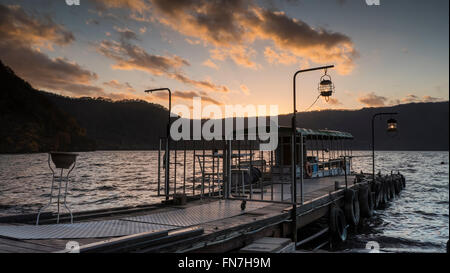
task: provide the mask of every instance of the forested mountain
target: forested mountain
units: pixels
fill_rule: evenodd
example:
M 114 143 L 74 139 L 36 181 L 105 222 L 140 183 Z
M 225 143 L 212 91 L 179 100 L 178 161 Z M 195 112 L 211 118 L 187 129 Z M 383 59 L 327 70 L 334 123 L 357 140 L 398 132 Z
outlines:
M 56 105 L 78 120 L 82 126 L 86 129 L 88 136 L 96 141 L 98 149 L 106 149 L 110 150 L 121 149 L 156 149 L 160 136 L 165 136 L 165 130 L 168 117 L 168 110 L 159 104 L 153 104 L 138 100 L 132 100 L 112 101 L 108 99 L 100 98 L 95 99 L 88 97 L 75 99 L 41 91 L 44 95 Z
M 403 104 L 389 107 L 369 108 L 365 108 L 351 111 L 347 110 L 330 110 L 300 113 L 297 115 L 297 126 L 314 129 L 326 128 L 350 132 L 354 136 L 353 149 L 371 149 L 371 141 L 372 137 L 371 132 L 372 117 L 375 113 L 386 112 L 396 112 L 399 114 L 391 117 L 396 119 L 398 123 L 398 133 L 394 136 L 388 135 L 386 131 L 387 125 L 387 121 L 391 116 L 376 117 L 375 122 L 375 146 L 377 150 L 449 150 L 449 101 L 444 102 L 424 103 L 417 103 Z M 289 125 L 291 116 L 284 115 L 279 117 L 280 124 Z
M 123 150 L 154 149 L 158 147 L 159 137 L 164 136 L 168 114 L 167 109 L 160 105 L 137 100 L 113 101 L 101 98 L 71 98 L 33 89 L 30 85 L 15 75 L 14 72 L 0 63 L 1 90 L 0 95 L 0 153 L 35 152 L 43 152 L 51 150 L 63 150 L 78 151 L 95 149 L 102 150 Z M 448 102 L 416 103 L 379 108 L 365 108 L 358 110 L 329 110 L 299 113 L 297 120 L 298 127 L 317 129 L 330 129 L 351 132 L 355 138 L 353 145 L 353 149 L 371 149 L 371 118 L 374 113 L 383 112 L 399 112 L 397 117 L 399 132 L 395 137 L 387 136 L 386 131 L 386 122 L 389 117 L 375 120 L 376 150 L 448 150 L 449 134 L 448 120 L 449 106 Z M 279 115 L 279 125 L 289 126 L 291 117 L 287 115 Z
M 79 126 L 75 118 L 62 111 L 45 96 L 34 89 L 26 82 L 15 75 L 13 71 L 0 62 L 0 153 L 46 152 L 51 150 L 64 151 L 76 151 L 91 150 L 95 149 L 95 142 L 87 137 L 85 129 Z

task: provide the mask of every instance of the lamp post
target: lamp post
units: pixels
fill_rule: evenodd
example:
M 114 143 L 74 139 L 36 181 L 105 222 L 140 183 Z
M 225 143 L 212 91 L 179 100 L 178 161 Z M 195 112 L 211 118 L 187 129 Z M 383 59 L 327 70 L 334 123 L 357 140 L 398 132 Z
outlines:
M 169 178 L 170 172 L 169 168 L 170 164 L 170 142 L 171 138 L 170 135 L 171 107 L 171 90 L 168 88 L 157 88 L 159 89 L 155 89 L 145 90 L 146 93 L 151 93 L 161 91 L 168 91 L 169 95 L 169 105 L 168 120 L 166 128 L 166 137 L 165 158 L 165 192 L 166 200 L 170 199 L 169 198 Z
M 297 242 L 297 216 L 296 210 L 297 196 L 296 173 L 296 166 L 295 162 L 296 156 L 296 112 L 297 114 L 296 105 L 296 79 L 297 75 L 302 73 L 307 72 L 326 69 L 335 67 L 333 65 L 326 66 L 307 69 L 299 70 L 294 73 L 293 80 L 293 107 L 292 126 L 291 159 L 292 176 L 293 190 L 293 200 L 292 198 L 293 206 L 292 212 L 293 226 L 293 240 L 296 245 Z M 301 201 L 303 204 L 303 136 L 300 134 L 301 139 L 300 144 L 300 151 L 301 155 L 300 160 L 300 179 Z M 331 92 L 327 93 L 321 90 L 322 84 L 322 80 L 319 85 L 319 89 L 320 95 L 327 97 L 332 95 L 332 89 L 327 91 L 331 91 Z M 328 88 L 332 88 L 332 84 L 330 79 Z M 329 83 L 324 83 L 324 89 L 325 91 L 325 85 Z
M 396 115 L 399 113 L 394 112 L 392 113 L 377 113 L 373 115 L 372 120 L 372 178 L 374 183 L 375 181 L 375 134 L 374 125 L 375 119 L 377 116 L 390 115 Z M 387 131 L 390 132 L 396 132 L 397 130 L 397 120 L 390 118 L 387 123 L 388 124 Z

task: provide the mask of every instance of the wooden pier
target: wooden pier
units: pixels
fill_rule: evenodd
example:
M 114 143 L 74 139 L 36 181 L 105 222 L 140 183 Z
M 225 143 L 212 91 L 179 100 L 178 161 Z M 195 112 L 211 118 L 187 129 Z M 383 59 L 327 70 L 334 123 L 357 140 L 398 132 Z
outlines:
M 291 238 L 293 231 L 291 205 L 280 203 L 267 203 L 260 207 L 249 210 L 249 203 L 254 201 L 247 201 L 246 208 L 236 215 L 230 217 L 208 220 L 194 225 L 176 228 L 165 232 L 152 231 L 116 237 L 100 238 L 33 239 L 15 239 L 7 237 L 0 237 L 0 253 L 67 252 L 66 245 L 69 241 L 76 241 L 80 246 L 80 252 L 170 252 L 187 253 L 198 252 L 219 253 L 237 251 L 258 239 L 265 237 Z M 304 180 L 304 203 L 297 206 L 297 230 L 323 217 L 328 217 L 332 206 L 344 207 L 344 199 L 346 190 L 344 176 L 338 176 Z M 144 215 L 149 215 L 189 208 L 194 208 L 220 201 L 216 198 L 210 198 L 198 199 L 193 198 L 183 206 L 175 205 L 170 202 L 146 206 L 122 208 L 75 213 L 74 218 L 75 223 L 90 221 L 104 221 Z M 0 225 L 19 226 L 26 224 L 34 225 L 35 215 L 0 217 Z M 363 185 L 371 186 L 369 180 L 357 178 L 353 175 L 348 177 L 348 189 L 356 190 Z M 51 214 L 42 214 L 42 224 L 53 223 L 55 219 Z M 62 217 L 62 222 L 69 220 L 68 215 Z M 241 200 L 227 200 L 233 203 L 241 203 Z

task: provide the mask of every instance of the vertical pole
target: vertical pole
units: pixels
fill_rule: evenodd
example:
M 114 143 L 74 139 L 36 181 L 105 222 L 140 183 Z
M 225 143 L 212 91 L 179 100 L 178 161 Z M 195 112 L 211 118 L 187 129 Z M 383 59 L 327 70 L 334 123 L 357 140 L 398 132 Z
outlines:
M 284 137 L 283 135 L 280 139 L 280 146 L 281 144 L 280 153 L 280 176 L 282 181 L 281 186 L 281 194 L 280 201 L 283 201 L 284 199 L 284 155 L 283 148 L 284 150 L 284 145 L 283 140 L 284 142 Z
M 63 177 L 63 168 L 61 168 L 61 172 L 59 180 L 58 196 L 57 201 L 57 224 L 59 223 L 60 211 L 60 201 L 61 185 Z
M 228 176 L 228 172 L 227 174 L 228 169 L 227 160 L 228 160 L 227 145 L 227 141 L 226 138 L 223 142 L 222 157 L 222 198 L 227 198 L 226 194 L 227 192 L 227 182 L 226 180 Z
M 304 201 L 303 184 L 303 180 L 304 174 L 303 176 L 304 163 L 304 159 L 303 142 L 303 136 L 300 132 L 300 184 L 301 204 L 302 206 Z
M 204 192 L 205 176 L 205 142 L 206 141 L 202 140 L 203 151 L 202 156 L 203 157 L 202 164 L 203 165 L 202 168 L 202 177 L 201 194 L 201 198 L 203 199 Z
M 346 165 L 347 167 L 346 162 L 346 156 L 344 156 L 344 167 L 345 181 L 345 185 L 347 190 L 348 188 L 348 181 L 347 174 L 347 170 Z
M 193 146 L 193 178 L 192 183 L 193 183 L 192 187 L 193 191 L 193 196 L 195 196 L 195 181 L 196 179 L 195 174 L 196 162 L 195 164 L 196 160 L 196 149 L 195 144 L 193 144 L 194 148 Z M 196 141 L 192 142 L 195 143 L 195 142 Z
M 160 190 L 161 174 L 161 169 L 160 171 L 161 165 L 161 156 L 162 140 L 163 139 L 159 138 L 159 142 L 158 159 L 158 176 L 157 185 L 158 191 L 157 195 L 160 196 Z
M 232 141 L 230 140 L 228 141 L 227 152 L 227 193 L 226 191 L 227 198 L 229 198 L 231 193 L 231 183 L 232 179 L 231 175 L 232 155 Z
M 187 193 L 186 192 L 186 141 L 184 144 L 184 152 L 183 169 L 183 194 Z
M 296 246 L 297 240 L 297 203 L 296 170 L 296 166 L 295 162 L 296 156 L 296 135 L 297 131 L 296 116 L 297 111 L 296 108 L 296 77 L 299 72 L 298 70 L 294 75 L 293 82 L 293 105 L 292 130 L 292 142 L 291 153 L 292 163 L 291 161 L 292 167 L 292 178 L 293 188 L 291 192 L 293 205 L 292 211 L 293 229 L 293 241 Z M 302 166 L 299 167 L 302 168 Z
M 176 194 L 177 186 L 177 154 L 178 146 L 178 142 L 175 142 L 174 153 L 174 194 Z
M 170 127 L 171 117 L 170 119 L 171 111 L 171 92 L 168 88 L 169 94 L 169 106 L 168 121 L 166 131 L 166 135 L 167 139 L 166 144 L 166 159 L 165 180 L 165 184 L 166 200 L 169 200 L 170 188 L 169 181 L 170 177 L 170 142 L 171 138 L 170 133 Z
M 273 184 L 273 156 L 274 158 L 273 153 L 275 152 L 271 151 L 270 152 L 270 171 L 271 187 L 271 201 L 273 201 L 273 196 L 274 198 L 273 193 L 274 189 Z
M 169 180 L 170 170 L 169 172 L 170 155 L 169 140 L 167 137 L 166 141 L 165 158 L 165 192 L 166 200 L 170 199 L 169 198 Z
M 372 118 L 372 178 L 373 184 L 375 181 L 375 139 L 374 122 L 375 118 L 377 115 L 376 113 Z

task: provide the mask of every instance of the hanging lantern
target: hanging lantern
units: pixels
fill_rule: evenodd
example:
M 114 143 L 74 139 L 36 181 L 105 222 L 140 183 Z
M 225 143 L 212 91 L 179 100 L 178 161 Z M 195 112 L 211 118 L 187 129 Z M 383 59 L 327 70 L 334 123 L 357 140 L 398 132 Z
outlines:
M 397 122 L 396 120 L 391 118 L 387 122 L 387 132 L 397 132 Z
M 328 74 L 327 76 L 327 70 L 325 70 L 325 73 L 320 79 L 319 87 L 318 88 L 320 95 L 324 97 L 326 102 L 330 101 L 329 100 L 329 97 L 333 95 L 332 94 L 334 90 L 334 85 L 331 80 L 331 78 Z

